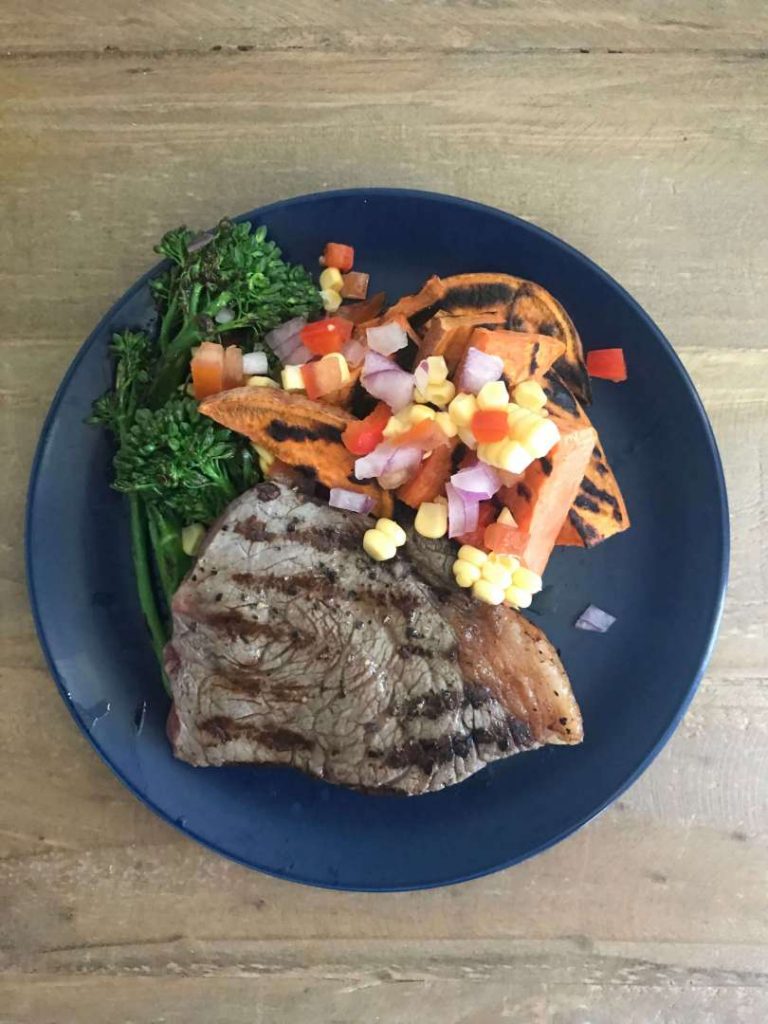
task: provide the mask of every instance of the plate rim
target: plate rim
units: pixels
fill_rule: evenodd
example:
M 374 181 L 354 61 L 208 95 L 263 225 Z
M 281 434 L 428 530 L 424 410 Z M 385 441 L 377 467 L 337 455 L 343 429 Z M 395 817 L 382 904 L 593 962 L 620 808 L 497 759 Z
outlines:
M 707 411 L 686 368 L 669 340 L 639 302 L 611 275 L 583 252 L 539 225 L 491 205 L 453 195 L 426 190 L 383 187 L 356 187 L 303 193 L 263 205 L 229 218 L 235 222 L 256 221 L 278 208 L 303 205 L 322 199 L 363 199 L 372 195 L 396 200 L 403 198 L 435 201 L 490 214 L 539 237 L 581 263 L 618 294 L 653 333 L 675 365 L 701 423 L 714 468 L 717 490 L 721 545 L 717 596 L 708 618 L 706 644 L 698 660 L 697 668 L 674 715 L 654 740 L 647 753 L 625 780 L 587 815 L 578 815 L 541 843 L 521 854 L 470 872 L 423 883 L 403 884 L 361 885 L 326 881 L 255 863 L 224 848 L 175 819 L 140 790 L 113 761 L 83 720 L 60 674 L 49 647 L 35 589 L 31 538 L 33 509 L 42 461 L 52 426 L 69 385 L 83 359 L 114 318 L 115 312 L 146 286 L 167 261 L 159 261 L 137 278 L 107 309 L 73 356 L 54 394 L 43 421 L 30 468 L 24 511 L 24 565 L 27 594 L 38 640 L 48 669 L 74 722 L 107 767 L 129 792 L 171 827 L 230 861 L 285 881 L 337 891 L 378 892 L 418 891 L 460 884 L 504 870 L 531 859 L 579 831 L 625 793 L 651 765 L 673 735 L 689 707 L 711 659 L 722 617 L 730 569 L 731 535 L 726 481 L 718 445 Z

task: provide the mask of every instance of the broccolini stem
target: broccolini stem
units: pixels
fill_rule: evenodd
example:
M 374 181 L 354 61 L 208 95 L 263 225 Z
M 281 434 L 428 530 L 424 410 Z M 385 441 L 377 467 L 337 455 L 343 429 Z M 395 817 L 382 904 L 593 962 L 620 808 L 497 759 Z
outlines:
M 158 339 L 158 346 L 161 352 L 165 352 L 170 340 L 172 327 L 177 315 L 179 306 L 179 298 L 178 291 L 175 291 L 166 311 L 162 318 Z
M 140 605 L 150 632 L 153 648 L 162 668 L 163 662 L 163 653 L 167 637 L 155 600 L 152 583 L 147 540 L 147 526 L 144 510 L 141 502 L 137 495 L 131 494 L 129 498 L 132 551 L 132 556 Z M 164 684 L 168 690 L 167 680 L 163 671 Z

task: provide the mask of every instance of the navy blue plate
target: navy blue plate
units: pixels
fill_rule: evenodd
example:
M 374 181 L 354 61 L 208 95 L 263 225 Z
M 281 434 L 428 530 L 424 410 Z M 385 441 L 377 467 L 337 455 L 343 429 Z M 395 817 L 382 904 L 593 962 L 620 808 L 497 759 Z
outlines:
M 429 275 L 498 270 L 538 281 L 558 296 L 574 320 L 587 348 L 623 346 L 631 379 L 621 386 L 596 381 L 593 418 L 624 491 L 633 522 L 631 530 L 592 551 L 558 549 L 547 572 L 555 604 L 539 621 L 561 653 L 583 711 L 586 739 L 578 749 L 546 749 L 497 763 L 461 785 L 435 795 L 411 799 L 367 796 L 336 788 L 281 768 L 194 769 L 173 759 L 164 732 L 168 704 L 135 596 L 125 503 L 109 486 L 111 449 L 104 432 L 84 425 L 92 402 L 112 380 L 107 344 L 113 331 L 153 323 L 147 274 L 109 311 L 77 355 L 51 406 L 33 466 L 27 514 L 27 569 L 33 612 L 49 666 L 74 719 L 118 777 L 157 814 L 222 854 L 282 878 L 343 889 L 390 890 L 436 886 L 476 877 L 521 861 L 570 834 L 618 796 L 653 759 L 678 723 L 704 670 L 721 612 L 728 563 L 728 516 L 723 476 L 713 435 L 694 388 L 669 344 L 637 303 L 600 268 L 552 235 L 500 211 L 458 199 L 426 193 L 376 189 L 323 193 L 276 203 L 246 216 L 267 226 L 290 260 L 313 267 L 326 239 L 339 239 L 355 245 L 358 263 L 391 298 L 416 290 Z M 618 616 L 614 628 L 605 636 L 574 630 L 573 620 L 591 602 Z

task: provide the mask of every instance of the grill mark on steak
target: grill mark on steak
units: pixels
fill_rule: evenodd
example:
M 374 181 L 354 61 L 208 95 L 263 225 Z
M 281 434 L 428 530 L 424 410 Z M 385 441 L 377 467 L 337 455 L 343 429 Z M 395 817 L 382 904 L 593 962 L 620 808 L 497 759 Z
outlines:
M 307 749 L 309 744 L 307 739 L 300 734 L 286 728 L 278 728 L 272 731 L 265 731 L 249 723 L 243 722 L 224 716 L 216 716 L 201 723 L 200 728 L 208 733 L 216 739 L 226 741 L 234 737 L 242 737 L 265 746 L 271 747 L 278 751 L 285 751 Z
M 447 542 L 411 537 L 397 559 L 374 567 L 361 548 L 362 536 L 371 520 L 322 506 L 283 484 L 271 484 L 267 504 L 255 489 L 234 502 L 208 538 L 196 572 L 183 583 L 173 600 L 174 630 L 165 661 L 174 696 L 172 743 L 177 756 L 198 766 L 256 762 L 288 764 L 326 780 L 364 790 L 418 795 L 459 782 L 494 760 L 552 741 L 577 743 L 581 737 L 579 712 L 556 654 L 543 636 L 517 613 L 472 602 L 450 583 L 452 552 Z M 245 544 L 238 523 L 257 538 Z
M 266 541 L 273 540 L 275 535 L 270 533 L 265 522 L 252 515 L 240 522 L 236 523 L 234 529 L 237 534 L 244 537 L 247 541 Z

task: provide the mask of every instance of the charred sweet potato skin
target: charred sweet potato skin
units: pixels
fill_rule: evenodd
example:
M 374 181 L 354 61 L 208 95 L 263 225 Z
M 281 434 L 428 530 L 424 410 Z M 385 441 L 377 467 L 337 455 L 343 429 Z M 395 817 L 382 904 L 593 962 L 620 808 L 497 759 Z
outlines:
M 402 298 L 392 309 L 407 317 L 418 331 L 440 311 L 456 316 L 473 314 L 480 310 L 504 310 L 506 325 L 512 331 L 547 335 L 562 341 L 566 349 L 555 365 L 562 380 L 583 404 L 591 402 L 591 390 L 585 364 L 582 343 L 574 324 L 558 300 L 540 285 L 511 275 L 490 273 L 474 273 L 441 278 L 431 277 L 417 294 Z
M 354 474 L 355 457 L 342 444 L 342 432 L 355 418 L 340 408 L 310 400 L 304 396 L 274 389 L 245 387 L 225 392 L 205 400 L 199 406 L 200 412 L 226 427 L 244 435 L 308 479 L 315 480 L 329 488 L 335 487 L 367 494 L 374 498 L 376 515 L 390 516 L 393 506 L 393 497 L 375 483 L 358 481 Z

